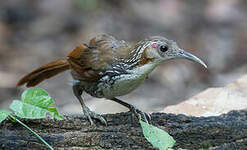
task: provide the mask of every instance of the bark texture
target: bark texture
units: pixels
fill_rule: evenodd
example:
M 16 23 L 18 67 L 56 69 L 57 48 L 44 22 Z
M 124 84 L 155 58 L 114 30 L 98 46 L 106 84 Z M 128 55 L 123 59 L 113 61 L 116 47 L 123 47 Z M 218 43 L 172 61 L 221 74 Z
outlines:
M 103 126 L 98 122 L 96 122 L 96 126 L 90 126 L 88 121 L 81 115 L 65 116 L 64 121 L 53 120 L 48 118 L 35 120 L 27 119 L 22 119 L 23 122 L 35 131 L 56 149 L 113 149 L 154 149 L 143 136 L 140 125 L 136 119 L 132 119 L 131 113 L 127 112 L 128 113 L 110 114 L 104 116 L 108 122 L 108 126 Z M 175 149 L 181 148 L 190 149 L 247 149 L 247 111 L 233 111 L 223 115 L 215 117 L 191 117 L 183 115 L 178 115 L 159 113 L 152 113 L 152 124 L 167 131 L 176 141 Z M 11 123 L 8 119 L 0 125 L 0 149 L 46 149 L 46 147 L 34 136 L 32 134 L 17 123 Z

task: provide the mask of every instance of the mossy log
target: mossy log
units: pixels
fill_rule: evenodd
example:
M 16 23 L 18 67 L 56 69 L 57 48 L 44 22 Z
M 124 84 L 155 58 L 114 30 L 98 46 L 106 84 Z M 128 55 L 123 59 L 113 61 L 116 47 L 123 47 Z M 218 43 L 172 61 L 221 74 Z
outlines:
M 24 123 L 30 127 L 35 131 L 56 149 L 125 149 L 155 149 L 144 137 L 140 125 L 137 120 L 133 118 L 130 112 L 125 113 L 111 114 L 104 115 L 108 122 L 108 126 L 104 126 L 97 122 L 95 126 L 91 126 L 83 115 L 79 115 L 65 116 L 63 121 L 53 120 L 48 118 L 31 120 L 32 119 L 21 119 Z M 223 115 L 214 117 L 191 117 L 183 115 L 179 115 L 160 113 L 152 113 L 152 124 L 168 132 L 176 140 L 175 149 L 181 148 L 188 149 L 247 149 L 247 111 L 241 110 L 243 111 L 233 111 Z M 11 149 L 15 150 L 22 149 L 47 149 L 38 139 L 20 125 L 7 120 L 0 124 L 0 149 Z

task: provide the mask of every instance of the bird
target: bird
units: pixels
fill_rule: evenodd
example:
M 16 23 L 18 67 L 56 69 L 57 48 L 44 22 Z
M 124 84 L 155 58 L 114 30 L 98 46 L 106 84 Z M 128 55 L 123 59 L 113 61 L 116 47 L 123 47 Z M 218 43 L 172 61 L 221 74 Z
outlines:
M 95 120 L 99 121 L 103 124 L 107 125 L 105 118 L 91 110 L 85 104 L 82 95 L 85 92 L 94 97 L 99 98 L 103 98 L 114 101 L 128 108 L 134 115 L 148 123 L 151 119 L 150 115 L 142 111 L 135 106 L 117 98 L 118 97 L 128 94 L 137 88 L 141 84 L 142 84 L 151 72 L 160 64 L 169 60 L 179 58 L 184 58 L 198 63 L 207 68 L 207 65 L 200 59 L 194 55 L 178 47 L 178 45 L 173 41 L 161 36 L 151 36 L 139 41 L 135 43 L 130 43 L 123 40 L 119 40 L 113 36 L 108 34 L 100 34 L 74 48 L 67 56 L 44 65 L 34 70 L 20 79 L 16 85 L 19 86 L 26 84 L 26 87 L 32 87 L 37 85 L 41 82 L 65 71 L 70 70 L 73 80 L 72 90 L 75 96 L 79 101 L 82 107 L 83 112 L 89 121 L 91 125 L 95 125 Z

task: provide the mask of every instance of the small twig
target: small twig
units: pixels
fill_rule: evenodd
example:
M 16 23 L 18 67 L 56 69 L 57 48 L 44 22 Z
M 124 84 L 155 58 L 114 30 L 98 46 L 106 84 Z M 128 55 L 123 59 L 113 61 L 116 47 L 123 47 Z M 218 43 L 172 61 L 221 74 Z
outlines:
M 26 125 L 15 117 L 11 115 L 9 115 L 10 117 L 11 118 L 15 120 L 19 123 L 24 127 L 34 134 L 37 138 L 47 146 L 50 150 L 54 150 L 51 145 L 50 145 L 44 140 L 43 139 L 43 138 L 39 136 L 39 135 Z

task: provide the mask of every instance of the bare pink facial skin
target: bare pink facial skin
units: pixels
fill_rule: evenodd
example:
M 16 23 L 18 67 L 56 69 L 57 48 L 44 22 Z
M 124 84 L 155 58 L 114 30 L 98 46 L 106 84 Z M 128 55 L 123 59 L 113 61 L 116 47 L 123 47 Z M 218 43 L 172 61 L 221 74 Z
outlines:
M 151 47 L 155 49 L 159 48 L 158 47 L 158 44 L 152 44 Z

